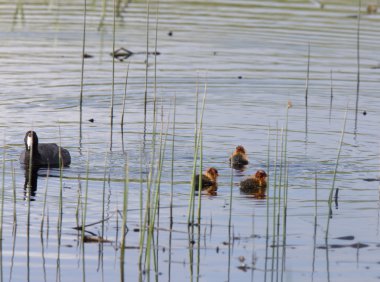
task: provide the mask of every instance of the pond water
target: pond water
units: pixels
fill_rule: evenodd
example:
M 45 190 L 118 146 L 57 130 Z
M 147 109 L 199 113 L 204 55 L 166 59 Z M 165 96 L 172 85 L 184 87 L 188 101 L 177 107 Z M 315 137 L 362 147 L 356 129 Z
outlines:
M 82 61 L 84 3 L 53 1 L 0 1 L 0 56 L 2 155 L 3 181 L 2 243 L 0 261 L 1 281 L 115 281 L 119 280 L 202 281 L 376 281 L 380 279 L 379 141 L 380 37 L 380 14 L 365 12 L 369 1 L 362 1 L 359 38 L 360 74 L 358 109 L 355 117 L 358 67 L 358 3 L 354 1 L 292 1 L 185 1 L 165 0 L 150 5 L 148 41 L 150 53 L 155 50 L 156 16 L 158 11 L 157 46 L 158 56 L 147 56 L 147 2 L 132 0 L 115 20 L 115 50 L 122 47 L 136 53 L 122 61 L 112 61 L 113 39 L 113 5 L 108 2 L 102 26 L 102 1 L 87 2 L 85 53 L 93 57 L 84 59 L 82 127 L 79 107 Z M 39 134 L 40 142 L 59 142 L 71 152 L 72 164 L 61 172 L 57 169 L 38 171 L 36 187 L 29 202 L 25 188 L 25 172 L 18 162 L 25 132 L 32 128 Z M 207 93 L 203 125 L 203 167 L 216 167 L 219 172 L 217 196 L 202 195 L 201 224 L 189 229 L 187 223 L 194 150 L 197 91 L 200 102 Z M 168 132 L 160 185 L 160 206 L 156 218 L 152 250 L 141 249 L 143 260 L 151 261 L 150 268 L 139 266 L 141 220 L 145 213 L 149 172 L 151 167 L 154 100 L 157 96 L 157 132 Z M 239 193 L 239 182 L 261 168 L 269 171 L 268 199 L 256 199 Z M 281 165 L 281 140 L 288 125 L 286 148 L 288 175 L 286 217 L 283 208 L 283 199 L 274 198 L 276 167 Z M 86 219 L 88 235 L 102 236 L 108 241 L 81 244 L 81 234 L 76 230 L 78 198 L 84 203 L 88 186 Z M 329 211 L 328 204 L 346 111 L 347 119 L 335 184 L 339 191 L 338 202 L 334 203 L 326 240 L 326 233 Z M 227 158 L 240 143 L 247 149 L 250 162 L 244 171 L 231 171 Z M 124 261 L 120 247 L 125 171 L 126 162 L 128 166 L 128 203 L 126 245 Z M 120 127 L 128 65 L 129 67 L 123 132 Z M 110 123 L 112 92 L 114 92 L 114 120 L 111 151 Z M 156 153 L 153 163 L 156 178 L 160 136 L 156 135 Z M 170 233 L 170 195 L 173 187 L 173 225 Z M 310 54 L 307 109 L 305 103 L 309 44 Z M 174 95 L 176 102 L 174 146 L 172 132 Z M 40 231 L 46 195 L 45 227 Z M 145 88 L 147 92 L 146 117 L 144 113 Z M 172 178 L 172 148 L 174 148 L 174 166 Z M 146 61 L 148 65 L 148 77 L 146 85 Z M 287 110 L 288 100 L 293 106 Z

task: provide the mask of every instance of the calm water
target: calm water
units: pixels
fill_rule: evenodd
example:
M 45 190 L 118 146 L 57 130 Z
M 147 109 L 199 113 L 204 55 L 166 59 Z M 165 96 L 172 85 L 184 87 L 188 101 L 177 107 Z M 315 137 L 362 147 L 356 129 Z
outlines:
M 110 153 L 110 108 L 112 88 L 112 7 L 109 3 L 103 27 L 98 29 L 102 12 L 101 1 L 88 1 L 86 52 L 94 57 L 85 60 L 82 139 L 79 133 L 79 103 L 83 22 L 83 5 L 74 0 L 64 4 L 57 1 L 25 1 L 23 19 L 19 13 L 14 20 L 16 4 L 0 1 L 0 58 L 2 153 L 6 147 L 4 189 L 3 236 L 0 265 L 0 276 L 6 281 L 97 281 L 138 280 L 140 274 L 143 280 L 260 281 L 378 281 L 380 276 L 379 241 L 380 234 L 379 182 L 362 179 L 379 179 L 379 141 L 380 37 L 380 14 L 365 14 L 367 2 L 363 1 L 360 38 L 360 93 L 357 126 L 355 131 L 355 106 L 357 78 L 357 1 L 326 1 L 324 7 L 308 1 L 185 1 L 163 0 L 159 6 L 156 74 L 159 119 L 163 107 L 164 131 L 168 120 L 172 121 L 172 100 L 177 96 L 177 107 L 175 140 L 173 232 L 169 232 L 169 211 L 171 180 L 171 134 L 168 138 L 161 185 L 160 209 L 154 243 L 157 252 L 151 254 L 152 272 L 141 274 L 138 265 L 140 233 L 133 230 L 140 227 L 140 192 L 142 187 L 145 206 L 146 182 L 151 158 L 155 57 L 149 55 L 147 125 L 144 129 L 145 54 L 135 54 L 123 62 L 115 61 L 114 118 L 113 149 Z M 25 173 L 18 163 L 25 131 L 34 128 L 42 142 L 59 142 L 71 152 L 73 164 L 63 171 L 63 214 L 61 241 L 57 235 L 60 178 L 46 176 L 46 170 L 39 170 L 37 189 L 30 203 L 30 225 L 27 229 L 28 204 L 24 191 Z M 193 235 L 187 231 L 188 202 L 193 159 L 196 88 L 203 96 L 206 80 L 207 90 L 203 149 L 204 167 L 217 167 L 220 173 L 218 196 L 202 196 L 202 226 Z M 285 125 L 288 99 L 294 105 L 289 111 L 287 154 L 289 167 L 287 222 L 284 241 L 282 215 L 279 230 L 273 227 L 273 184 L 276 136 Z M 115 48 L 123 47 L 136 53 L 146 51 L 146 2 L 132 1 L 116 21 Z M 76 212 L 79 188 L 85 189 L 87 157 L 89 166 L 87 224 L 102 220 L 102 206 L 105 211 L 104 237 L 111 243 L 86 243 L 83 256 L 77 231 Z M 268 202 L 240 195 L 238 181 L 268 164 L 268 129 L 270 133 L 270 167 L 271 182 Z M 327 199 L 331 188 L 343 122 L 348 104 L 347 123 L 335 187 L 339 188 L 339 203 L 334 208 L 327 242 L 325 236 L 328 213 Z M 126 160 L 129 165 L 129 190 L 125 262 L 121 265 L 119 248 L 121 219 L 116 213 L 123 207 L 124 167 Z M 251 161 L 245 171 L 233 173 L 232 207 L 230 203 L 231 170 L 228 165 L 228 156 L 239 143 L 246 147 Z M 157 5 L 152 4 L 149 31 L 149 50 L 154 50 Z M 129 62 L 129 72 L 123 140 L 120 127 L 126 73 Z M 307 117 L 305 106 L 305 92 L 308 46 L 310 42 L 310 77 Z M 42 237 L 40 227 L 45 193 L 48 213 Z M 95 235 L 102 234 L 101 223 L 86 228 Z M 331 70 L 333 90 L 332 110 L 330 114 Z M 16 205 L 13 194 L 12 171 L 15 175 Z M 317 202 L 315 200 L 315 172 L 318 176 Z M 59 176 L 59 171 L 53 169 L 51 176 Z M 14 225 L 14 206 L 18 225 Z M 229 231 L 230 208 L 232 227 Z M 154 261 L 158 270 L 155 277 Z

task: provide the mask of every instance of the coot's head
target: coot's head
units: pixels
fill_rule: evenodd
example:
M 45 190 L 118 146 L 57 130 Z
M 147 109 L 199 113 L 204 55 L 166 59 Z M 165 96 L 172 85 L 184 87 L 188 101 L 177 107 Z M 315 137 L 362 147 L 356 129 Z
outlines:
M 217 169 L 216 169 L 212 167 L 207 169 L 205 174 L 211 179 L 215 181 L 219 175 Z
M 241 145 L 240 145 L 236 147 L 235 152 L 235 153 L 239 153 L 246 154 L 245 148 Z
M 33 150 L 38 149 L 38 139 L 37 134 L 33 131 L 29 131 L 25 134 L 24 143 L 27 151 L 30 151 L 32 148 L 33 146 Z
M 259 180 L 265 180 L 267 176 L 266 172 L 263 170 L 258 170 L 255 174 L 255 178 Z

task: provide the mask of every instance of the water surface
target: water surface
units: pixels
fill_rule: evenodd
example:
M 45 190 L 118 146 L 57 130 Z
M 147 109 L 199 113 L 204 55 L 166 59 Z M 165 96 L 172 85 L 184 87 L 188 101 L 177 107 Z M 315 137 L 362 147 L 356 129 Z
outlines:
M 99 28 L 102 11 L 100 0 L 88 3 L 85 52 L 93 57 L 85 60 L 82 138 L 79 132 L 79 102 L 83 29 L 83 4 L 72 0 L 68 3 L 31 1 L 23 4 L 24 16 L 14 17 L 16 3 L 0 2 L 0 78 L 2 95 L 0 116 L 5 154 L 3 233 L 1 269 L 2 279 L 12 281 L 95 281 L 132 279 L 156 280 L 249 281 L 336 281 L 379 280 L 379 182 L 362 179 L 379 179 L 379 59 L 379 14 L 366 15 L 364 2 L 360 24 L 360 94 L 357 123 L 355 129 L 355 108 L 357 81 L 357 3 L 353 1 L 328 1 L 322 6 L 306 1 L 165 1 L 159 3 L 157 46 L 160 56 L 148 56 L 148 93 L 147 116 L 144 124 L 145 54 L 136 54 L 121 62 L 115 60 L 114 79 L 114 127 L 112 149 L 110 153 L 110 110 L 113 73 L 112 56 L 112 8 L 109 3 L 103 27 Z M 168 120 L 173 121 L 172 103 L 175 94 L 177 106 L 175 139 L 173 232 L 170 232 L 171 150 L 171 134 L 168 138 L 160 191 L 160 208 L 154 244 L 156 248 L 149 274 L 140 272 L 138 266 L 140 225 L 140 190 L 142 186 L 145 206 L 148 171 L 151 160 L 153 120 L 153 103 L 155 92 L 158 98 L 158 131 L 161 131 L 161 106 L 165 132 Z M 18 163 L 25 131 L 34 128 L 42 142 L 59 142 L 71 152 L 73 163 L 63 170 L 63 209 L 61 238 L 57 230 L 60 183 L 59 170 L 52 170 L 47 180 L 46 170 L 39 170 L 37 189 L 30 203 L 30 225 L 27 229 L 28 203 L 24 192 L 25 173 Z M 207 94 L 203 134 L 203 165 L 217 167 L 220 173 L 218 196 L 202 196 L 202 225 L 189 233 L 187 226 L 188 203 L 193 160 L 196 91 L 202 96 L 206 85 Z M 123 47 L 136 53 L 146 51 L 146 2 L 132 1 L 116 21 L 115 48 Z M 281 131 L 286 125 L 286 110 L 289 99 L 294 106 L 289 109 L 287 153 L 289 169 L 286 230 L 283 225 L 281 208 L 279 229 L 273 228 L 274 202 L 273 194 L 276 157 L 275 140 L 281 141 Z M 85 243 L 84 260 L 76 225 L 76 212 L 79 187 L 83 193 L 88 184 L 87 223 L 102 220 L 102 206 L 105 211 L 104 237 L 112 243 Z M 270 139 L 269 172 L 271 181 L 268 202 L 241 195 L 238 188 L 239 180 L 268 165 L 268 130 Z M 346 108 L 348 109 L 346 129 L 335 186 L 339 191 L 338 207 L 334 206 L 327 242 L 325 238 L 328 213 L 327 201 L 332 183 Z M 122 210 L 125 162 L 129 165 L 129 190 L 125 262 L 120 264 L 121 217 L 115 210 Z M 251 161 L 245 171 L 233 171 L 232 207 L 230 207 L 231 170 L 228 165 L 228 156 L 239 143 L 246 147 Z M 154 51 L 157 4 L 150 4 L 149 50 Z M 120 127 L 126 72 L 129 63 L 129 72 L 123 137 Z M 46 186 L 48 219 L 41 237 L 40 225 Z M 307 112 L 305 106 L 305 90 L 309 43 L 310 47 L 310 67 Z M 15 177 L 17 226 L 14 224 L 12 167 Z M 85 229 L 96 235 L 102 234 L 101 223 Z M 330 112 L 331 72 L 333 93 L 332 107 Z M 89 180 L 86 184 L 87 158 L 89 166 Z M 227 228 L 231 216 L 232 228 Z M 154 260 L 158 270 L 155 277 Z M 317 173 L 317 201 L 315 195 Z

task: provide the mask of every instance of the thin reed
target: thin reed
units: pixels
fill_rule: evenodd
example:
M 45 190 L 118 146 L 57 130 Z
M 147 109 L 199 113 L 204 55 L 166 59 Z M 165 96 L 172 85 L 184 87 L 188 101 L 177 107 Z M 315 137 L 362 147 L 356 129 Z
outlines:
M 115 59 L 113 55 L 112 58 L 112 86 L 111 95 L 110 116 L 110 151 L 112 151 L 113 143 L 113 126 L 114 110 L 114 106 L 115 86 Z M 112 44 L 112 54 L 115 50 L 116 32 L 116 0 L 113 0 L 113 23 Z
M 125 165 L 125 179 L 124 183 L 123 200 L 123 208 L 122 212 L 123 216 L 121 234 L 121 250 L 122 258 L 124 258 L 125 244 L 125 240 L 127 225 L 127 218 L 128 198 L 129 178 L 129 174 L 128 161 Z
M 195 214 L 194 206 L 195 190 L 196 188 L 194 184 L 195 177 L 196 173 L 196 169 L 197 165 L 198 155 L 201 143 L 200 140 L 200 132 L 202 131 L 203 125 L 203 119 L 205 107 L 207 92 L 207 81 L 206 81 L 204 90 L 204 94 L 202 104 L 201 115 L 200 113 L 199 127 L 200 128 L 196 127 L 195 134 L 195 150 L 193 160 L 193 168 L 191 182 L 191 191 L 189 200 L 188 213 L 188 223 L 189 225 L 194 223 L 194 212 Z M 199 172 L 200 178 L 198 190 L 200 194 L 201 192 L 201 182 L 202 184 L 201 177 L 202 171 Z M 196 116 L 198 112 L 198 98 L 196 100 Z M 197 124 L 198 120 L 196 117 L 196 122 Z M 197 94 L 196 92 L 197 96 L 198 97 L 198 92 Z
M 0 217 L 0 241 L 4 240 L 3 239 L 3 230 L 4 212 L 4 204 L 5 186 L 5 180 L 6 162 L 6 153 L 5 144 L 4 144 L 3 148 L 3 152 L 2 171 L 2 177 L 1 194 L 1 198 Z
M 170 229 L 172 228 L 173 224 L 173 204 L 174 176 L 174 161 L 175 143 L 176 123 L 176 96 L 174 96 L 173 116 L 172 129 L 172 137 L 171 156 L 171 179 L 170 198 Z
M 48 182 L 50 173 L 50 167 L 48 167 L 47 172 L 46 179 L 45 190 L 43 202 L 43 206 L 41 220 L 40 231 L 42 235 L 43 232 L 44 225 L 45 219 L 45 215 L 47 203 L 48 186 Z
M 16 205 L 17 201 L 16 192 L 16 180 L 15 169 L 13 165 L 13 162 L 11 162 L 12 180 L 13 204 L 13 224 L 16 225 L 17 225 L 17 210 Z
M 85 189 L 82 206 L 82 216 L 81 235 L 81 241 L 83 245 L 84 243 L 85 237 L 85 233 L 87 214 L 88 196 L 89 171 L 90 167 L 89 162 L 89 152 L 87 152 L 86 171 L 86 182 Z
M 361 5 L 361 0 L 359 0 L 358 5 L 357 24 L 357 71 L 357 80 L 356 91 L 355 110 L 355 133 L 357 130 L 358 114 L 359 102 L 360 82 L 360 31 L 361 15 L 360 11 Z
M 122 143 L 122 147 L 124 153 L 124 123 L 125 109 L 127 93 L 128 80 L 129 72 L 129 68 L 130 64 L 128 63 L 127 67 L 125 83 L 124 93 L 122 109 L 120 125 L 121 129 Z
M 80 114 L 79 121 L 79 139 L 81 143 L 82 137 L 82 133 L 83 113 L 83 97 L 84 77 L 84 64 L 85 56 L 86 36 L 86 27 L 87 7 L 87 0 L 84 1 L 83 22 L 83 30 L 82 49 L 81 72 L 80 89 L 79 110 L 79 116 Z
M 334 171 L 332 184 L 329 195 L 328 202 L 328 216 L 326 230 L 325 236 L 326 240 L 327 240 L 329 232 L 330 222 L 330 220 L 332 216 L 332 203 L 335 186 L 336 178 L 339 162 L 340 157 L 343 143 L 345 132 L 347 117 L 347 115 L 348 109 L 346 109 L 343 126 L 341 134 L 340 142 L 339 143 L 337 156 L 335 164 L 335 168 Z

